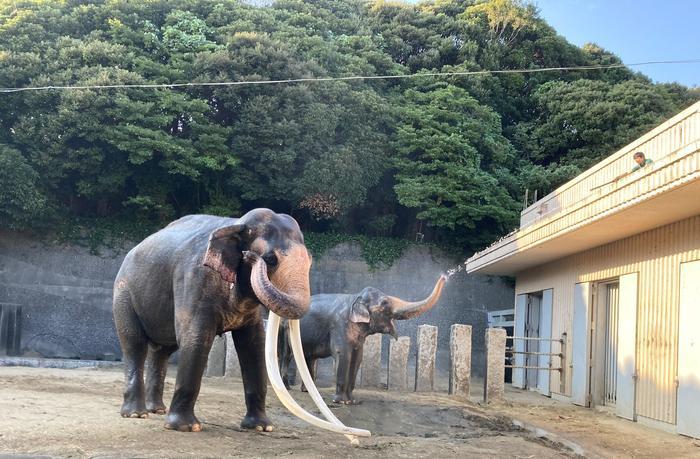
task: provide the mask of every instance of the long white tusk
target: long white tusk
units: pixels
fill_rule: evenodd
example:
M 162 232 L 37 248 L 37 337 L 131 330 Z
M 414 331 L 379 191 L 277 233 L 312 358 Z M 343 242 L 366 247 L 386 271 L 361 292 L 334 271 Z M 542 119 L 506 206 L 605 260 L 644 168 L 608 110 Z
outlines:
M 315 426 L 338 433 L 353 436 L 370 436 L 371 432 L 361 429 L 356 429 L 345 426 L 339 421 L 340 425 L 320 419 L 312 415 L 302 408 L 291 396 L 284 385 L 279 371 L 277 354 L 278 331 L 281 317 L 270 311 L 267 326 L 265 348 L 266 366 L 269 380 L 276 394 L 283 405 L 293 414 L 303 420 Z M 307 374 L 309 373 L 304 361 L 303 367 Z M 311 387 L 316 388 L 312 383 Z
M 292 348 L 297 368 L 308 392 L 319 409 L 328 421 L 336 425 L 345 427 L 343 423 L 334 415 L 323 400 L 314 383 L 307 366 L 304 356 L 301 339 L 299 320 L 288 320 L 289 326 L 290 343 Z M 346 435 L 352 444 L 360 444 L 355 436 Z M 370 432 L 366 431 L 369 437 Z

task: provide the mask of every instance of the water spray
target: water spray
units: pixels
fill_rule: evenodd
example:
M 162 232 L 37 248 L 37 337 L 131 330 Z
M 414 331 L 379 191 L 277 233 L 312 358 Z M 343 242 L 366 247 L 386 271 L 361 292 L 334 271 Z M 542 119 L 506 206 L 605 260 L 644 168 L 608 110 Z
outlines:
M 446 275 L 448 279 L 452 277 L 455 274 L 459 272 L 464 271 L 466 272 L 466 266 L 467 262 L 465 259 L 465 261 L 461 263 L 455 267 L 447 270 Z

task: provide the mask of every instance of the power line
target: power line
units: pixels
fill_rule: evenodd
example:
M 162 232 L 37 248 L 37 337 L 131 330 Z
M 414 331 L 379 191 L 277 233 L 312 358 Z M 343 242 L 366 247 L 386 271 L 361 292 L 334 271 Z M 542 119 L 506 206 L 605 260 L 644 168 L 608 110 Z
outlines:
M 106 89 L 155 88 L 204 87 L 213 87 L 264 85 L 279 84 L 307 83 L 338 81 L 405 79 L 409 78 L 430 77 L 466 76 L 519 73 L 524 74 L 556 71 L 601 70 L 649 65 L 685 64 L 700 63 L 700 59 L 685 59 L 687 60 L 649 61 L 626 64 L 620 63 L 616 64 L 543 68 L 527 69 L 484 70 L 474 71 L 446 72 L 432 72 L 394 75 L 380 75 L 333 77 L 297 78 L 270 80 L 237 81 L 219 82 L 200 82 L 152 84 L 148 83 L 136 84 L 88 85 L 67 86 L 55 85 L 28 87 L 8 87 L 0 88 L 0 93 L 11 93 L 31 91 L 60 90 Z

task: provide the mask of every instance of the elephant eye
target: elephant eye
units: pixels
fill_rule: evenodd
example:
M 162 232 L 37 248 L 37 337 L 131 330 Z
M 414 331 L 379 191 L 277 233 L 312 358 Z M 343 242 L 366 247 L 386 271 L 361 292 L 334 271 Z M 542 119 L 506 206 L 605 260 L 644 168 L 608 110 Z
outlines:
M 270 253 L 263 255 L 263 259 L 268 266 L 275 266 L 279 263 L 278 262 L 276 255 L 274 253 Z

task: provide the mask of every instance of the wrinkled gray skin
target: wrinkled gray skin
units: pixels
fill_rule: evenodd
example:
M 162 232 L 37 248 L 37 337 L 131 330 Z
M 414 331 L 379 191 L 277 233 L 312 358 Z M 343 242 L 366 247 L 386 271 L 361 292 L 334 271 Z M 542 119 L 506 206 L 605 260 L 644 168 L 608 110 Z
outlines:
M 128 253 L 115 280 L 113 312 L 124 360 L 126 385 L 121 413 L 123 417 L 144 418 L 150 412 L 165 415 L 166 409 L 162 397 L 168 358 L 178 348 L 180 353 L 175 389 L 166 420 L 165 428 L 182 431 L 200 431 L 201 424 L 195 416 L 194 407 L 214 336 L 230 331 L 240 360 L 247 412 L 241 424 L 245 428 L 270 431 L 272 426 L 265 413 L 267 378 L 264 359 L 264 335 L 260 307 L 261 303 L 285 318 L 299 318 L 307 311 L 310 302 L 309 279 L 310 260 L 297 222 L 289 216 L 266 209 L 254 209 L 239 219 L 200 215 L 183 217 L 147 238 Z M 146 381 L 144 386 L 144 364 L 146 362 Z
M 367 287 L 357 294 L 321 294 L 312 296 L 309 311 L 300 321 L 302 345 L 307 366 L 314 377 L 316 359 L 333 356 L 337 368 L 336 381 L 336 391 L 333 397 L 333 402 L 343 404 L 354 404 L 353 392 L 358 370 L 362 360 L 364 342 L 367 336 L 378 333 L 391 334 L 396 340 L 395 320 L 404 320 L 416 317 L 428 311 L 437 303 L 447 278 L 441 275 L 430 295 L 423 300 L 411 303 L 388 295 L 373 287 Z M 284 384 L 289 388 L 288 372 L 293 353 L 289 343 L 288 323 L 284 322 L 278 347 L 279 362 Z

